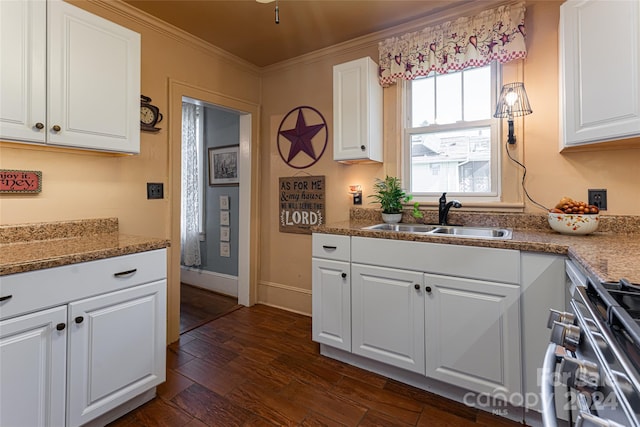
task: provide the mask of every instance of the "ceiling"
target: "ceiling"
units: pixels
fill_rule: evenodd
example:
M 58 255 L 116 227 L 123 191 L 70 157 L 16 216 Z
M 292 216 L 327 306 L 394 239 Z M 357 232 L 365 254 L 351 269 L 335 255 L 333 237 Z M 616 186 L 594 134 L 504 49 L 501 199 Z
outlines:
M 275 23 L 275 3 L 259 3 L 253 0 L 123 0 L 131 5 L 202 39 L 259 67 L 263 67 L 310 52 L 437 13 L 452 7 L 472 2 L 471 0 L 278 0 L 279 24 Z

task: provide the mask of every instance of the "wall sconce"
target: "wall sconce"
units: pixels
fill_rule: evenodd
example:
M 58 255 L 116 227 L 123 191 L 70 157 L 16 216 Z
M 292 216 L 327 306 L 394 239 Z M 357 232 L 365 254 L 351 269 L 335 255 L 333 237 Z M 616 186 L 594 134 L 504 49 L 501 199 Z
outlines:
M 523 82 L 516 82 L 505 84 L 502 88 L 494 116 L 496 118 L 508 118 L 508 144 L 516 144 L 516 138 L 514 134 L 514 127 L 513 120 L 514 116 L 524 116 L 532 113 L 532 112 L 524 86 Z
M 361 205 L 362 203 L 362 192 L 361 185 L 350 185 L 349 187 L 349 191 L 353 196 L 353 204 L 356 205 Z

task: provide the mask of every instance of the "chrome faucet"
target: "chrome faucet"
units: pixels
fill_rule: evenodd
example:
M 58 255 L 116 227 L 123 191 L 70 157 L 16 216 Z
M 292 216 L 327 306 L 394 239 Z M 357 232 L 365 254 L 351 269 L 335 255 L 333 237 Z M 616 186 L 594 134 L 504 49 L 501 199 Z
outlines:
M 442 194 L 439 200 L 439 219 L 438 221 L 439 225 L 447 225 L 447 219 L 448 213 L 451 207 L 458 208 L 462 207 L 462 204 L 457 200 L 453 200 L 447 203 L 446 196 L 446 192 Z

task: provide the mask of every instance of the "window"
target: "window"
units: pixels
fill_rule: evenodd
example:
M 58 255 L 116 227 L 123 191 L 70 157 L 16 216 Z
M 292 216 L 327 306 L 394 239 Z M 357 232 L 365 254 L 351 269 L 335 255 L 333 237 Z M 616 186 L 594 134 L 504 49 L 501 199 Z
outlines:
M 473 197 L 477 199 L 496 200 L 499 196 L 500 181 L 499 174 L 499 120 L 492 117 L 495 106 L 498 83 L 498 66 L 494 61 L 491 65 L 445 74 L 433 74 L 406 82 L 407 114 L 405 132 L 406 137 L 404 179 L 410 193 L 418 198 L 439 195 L 444 192 L 459 197 Z

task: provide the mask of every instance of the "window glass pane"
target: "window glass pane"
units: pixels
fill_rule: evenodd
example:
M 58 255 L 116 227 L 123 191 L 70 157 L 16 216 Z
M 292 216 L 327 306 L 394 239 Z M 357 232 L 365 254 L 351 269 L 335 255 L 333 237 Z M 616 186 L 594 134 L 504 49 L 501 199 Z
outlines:
M 469 121 L 490 119 L 492 114 L 491 101 L 491 69 L 487 65 L 486 67 L 471 69 L 463 71 L 464 97 L 464 120 Z
M 435 94 L 434 89 L 434 77 L 428 77 L 417 79 L 412 81 L 410 85 L 412 93 L 411 99 L 412 103 L 411 109 L 412 115 L 411 120 L 411 127 L 421 127 L 428 126 L 435 123 L 435 107 L 434 98 Z
M 411 193 L 450 192 L 487 193 L 491 191 L 491 126 L 437 132 L 411 135 Z
M 453 123 L 462 120 L 462 86 L 461 84 L 462 72 L 439 75 L 436 78 L 436 123 L 440 125 L 444 124 Z

